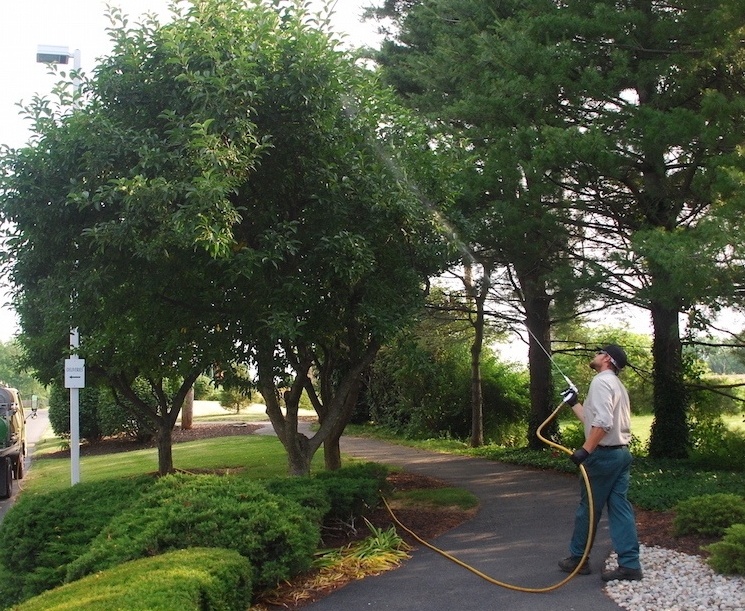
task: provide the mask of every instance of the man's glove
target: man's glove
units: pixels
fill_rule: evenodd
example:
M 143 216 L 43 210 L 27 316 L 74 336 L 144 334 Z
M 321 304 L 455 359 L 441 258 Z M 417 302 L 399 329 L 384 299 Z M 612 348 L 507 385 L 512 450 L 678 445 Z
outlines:
M 574 464 L 578 466 L 584 462 L 588 458 L 590 454 L 588 451 L 583 448 L 578 448 L 580 449 L 575 450 L 570 457 L 570 459 Z
M 570 386 L 561 392 L 560 395 L 564 403 L 571 407 L 572 407 L 578 403 L 578 393 L 576 387 Z

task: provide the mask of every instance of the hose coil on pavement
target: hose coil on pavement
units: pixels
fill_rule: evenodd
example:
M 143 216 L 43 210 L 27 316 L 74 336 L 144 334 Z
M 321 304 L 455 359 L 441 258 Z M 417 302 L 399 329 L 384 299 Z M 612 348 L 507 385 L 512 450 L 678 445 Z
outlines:
M 595 510 L 590 482 L 584 465 L 580 464 L 579 468 L 587 494 L 589 509 L 589 525 L 587 542 L 581 559 L 574 570 L 562 580 L 550 586 L 538 588 L 524 587 L 503 582 L 489 576 L 445 551 L 431 544 L 424 540 L 398 520 L 385 498 L 382 498 L 386 508 L 396 524 L 421 544 L 490 583 L 514 591 L 529 593 L 546 593 L 560 588 L 576 576 L 588 557 L 593 543 L 595 526 Z M 564 403 L 563 401 L 537 429 L 537 435 L 540 440 L 551 447 L 571 455 L 571 450 L 544 437 L 542 431 L 556 416 Z

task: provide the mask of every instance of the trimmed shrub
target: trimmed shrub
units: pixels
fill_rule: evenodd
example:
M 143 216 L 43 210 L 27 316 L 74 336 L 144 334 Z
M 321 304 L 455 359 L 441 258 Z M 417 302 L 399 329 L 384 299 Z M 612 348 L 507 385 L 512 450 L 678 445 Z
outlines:
M 144 477 L 94 483 L 81 483 L 53 494 L 21 495 L 0 524 L 0 572 L 13 575 L 10 579 L 0 579 L 0 601 L 7 605 L 29 598 L 63 583 L 67 565 L 87 550 L 89 544 L 110 521 L 133 503 L 142 491 L 155 482 L 151 477 Z
M 726 530 L 722 541 L 706 546 L 704 549 L 712 554 L 707 561 L 712 568 L 716 571 L 723 574 L 734 574 L 745 575 L 745 524 L 734 524 Z
M 96 387 L 87 387 L 80 390 L 79 405 L 80 437 L 84 439 L 93 440 L 99 439 L 103 436 L 97 412 L 101 399 L 101 390 Z M 49 406 L 49 420 L 55 434 L 60 437 L 69 438 L 70 434 L 70 414 L 69 391 L 55 383 L 50 389 Z
M 123 564 L 104 572 L 61 587 L 30 600 L 18 607 L 16 611 L 40 611 L 59 608 L 93 611 L 110 611 L 114 609 L 126 609 L 130 611 L 200 611 L 204 609 L 219 611 L 245 611 L 251 603 L 251 565 L 244 557 L 233 550 L 192 548 L 188 550 L 180 550 Z
M 80 434 L 81 438 L 94 441 L 103 437 L 124 434 L 132 438 L 145 438 L 151 434 L 143 422 L 139 421 L 134 415 L 134 411 L 128 410 L 116 404 L 111 392 L 106 388 L 90 386 L 80 390 Z M 70 438 L 70 418 L 69 391 L 57 385 L 52 385 L 49 401 L 49 419 L 53 430 L 58 437 Z
M 70 581 L 96 571 L 104 570 L 122 562 L 184 548 L 206 546 L 234 549 L 250 560 L 255 570 L 255 583 L 260 587 L 271 586 L 309 568 L 313 554 L 320 540 L 320 526 L 309 519 L 304 510 L 295 502 L 270 493 L 259 483 L 226 476 L 173 474 L 162 478 L 96 537 L 87 552 L 69 565 L 66 579 Z
M 263 481 L 267 490 L 272 493 L 294 501 L 306 510 L 308 518 L 317 523 L 322 524 L 331 510 L 332 503 L 327 488 L 322 482 L 306 477 L 278 478 Z
M 719 493 L 692 497 L 677 503 L 673 527 L 673 535 L 678 536 L 689 534 L 698 534 L 708 536 L 722 536 L 726 529 L 734 524 L 745 523 L 745 498 L 735 494 Z

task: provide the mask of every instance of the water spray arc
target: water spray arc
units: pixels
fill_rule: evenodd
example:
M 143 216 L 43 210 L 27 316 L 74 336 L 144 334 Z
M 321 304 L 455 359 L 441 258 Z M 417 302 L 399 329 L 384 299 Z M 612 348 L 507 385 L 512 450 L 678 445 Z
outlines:
M 573 571 L 567 576 L 555 584 L 539 588 L 525 587 L 507 583 L 496 579 L 484 573 L 447 552 L 427 542 L 410 529 L 400 522 L 385 499 L 383 501 L 389 513 L 396 524 L 421 544 L 490 583 L 514 591 L 529 593 L 547 593 L 562 587 L 577 575 L 586 562 L 593 544 L 595 532 L 595 509 L 590 480 L 584 465 L 580 464 L 579 469 L 585 488 L 588 501 L 589 519 L 588 536 L 582 557 Z M 565 404 L 563 400 L 542 423 L 538 428 L 536 433 L 539 439 L 548 446 L 571 456 L 572 450 L 543 436 L 544 428 L 554 419 Z M 554 366 L 566 382 L 569 388 L 576 392 L 576 385 L 565 375 L 549 352 L 528 328 L 529 333 L 546 354 Z
M 594 540 L 595 526 L 595 510 L 590 481 L 584 465 L 579 464 L 579 468 L 587 494 L 590 515 L 587 542 L 581 559 L 576 568 L 566 577 L 557 583 L 543 588 L 529 588 L 506 583 L 493 578 L 424 540 L 398 520 L 384 496 L 383 501 L 394 522 L 421 544 L 493 584 L 511 590 L 529 593 L 546 593 L 557 589 L 564 585 L 577 575 L 587 559 Z M 412 192 L 421 205 L 432 214 L 444 238 L 460 252 L 464 260 L 473 263 L 479 263 L 474 254 L 467 244 L 460 238 L 455 228 L 433 203 L 428 200 L 392 157 L 384 152 L 378 142 L 370 141 L 371 145 L 376 154 L 388 168 L 394 178 Z M 543 436 L 543 430 L 556 416 L 565 403 L 562 401 L 537 429 L 536 433 L 539 439 L 548 446 L 572 456 L 571 450 Z M 552 356 L 526 324 L 529 333 L 544 352 L 570 388 L 576 392 L 576 387 L 560 368 Z M 357 104 L 349 95 L 343 101 L 344 110 L 352 119 L 357 113 Z

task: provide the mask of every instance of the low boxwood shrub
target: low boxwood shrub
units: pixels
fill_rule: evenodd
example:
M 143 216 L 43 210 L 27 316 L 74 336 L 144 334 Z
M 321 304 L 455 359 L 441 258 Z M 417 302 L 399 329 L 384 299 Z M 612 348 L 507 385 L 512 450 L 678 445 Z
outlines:
M 234 550 L 191 548 L 125 563 L 111 569 L 45 593 L 17 607 L 15 611 L 42 611 L 52 609 L 85 609 L 89 611 L 110 611 L 114 609 L 126 609 L 130 611 L 200 611 L 207 609 L 218 611 L 245 611 L 251 604 L 251 567 L 249 561 Z
M 63 583 L 67 565 L 86 551 L 88 546 L 106 524 L 132 504 L 142 491 L 154 484 L 154 479 L 148 476 L 93 483 L 84 483 L 50 494 L 22 494 L 0 524 L 0 565 L 2 572 L 12 574 L 12 579 L 0 579 L 0 602 L 10 604 L 29 598 Z
M 102 530 L 92 543 L 88 551 L 69 565 L 66 578 L 70 581 L 133 559 L 160 554 L 172 550 L 193 547 L 219 547 L 236 550 L 248 559 L 254 568 L 254 582 L 259 587 L 271 586 L 308 568 L 320 538 L 320 526 L 309 519 L 306 511 L 297 503 L 269 492 L 260 483 L 228 476 L 174 474 L 162 478 L 125 511 Z
M 673 524 L 673 535 L 678 536 L 689 534 L 697 534 L 709 536 L 722 536 L 727 528 L 738 523 L 745 523 L 745 498 L 735 494 L 719 493 L 692 497 L 679 502 L 676 507 L 676 513 Z
M 745 575 L 745 524 L 734 524 L 726 530 L 723 539 L 720 541 L 705 547 L 706 551 L 710 552 L 711 556 L 709 557 L 708 562 L 715 571 L 725 574 L 736 574 Z

